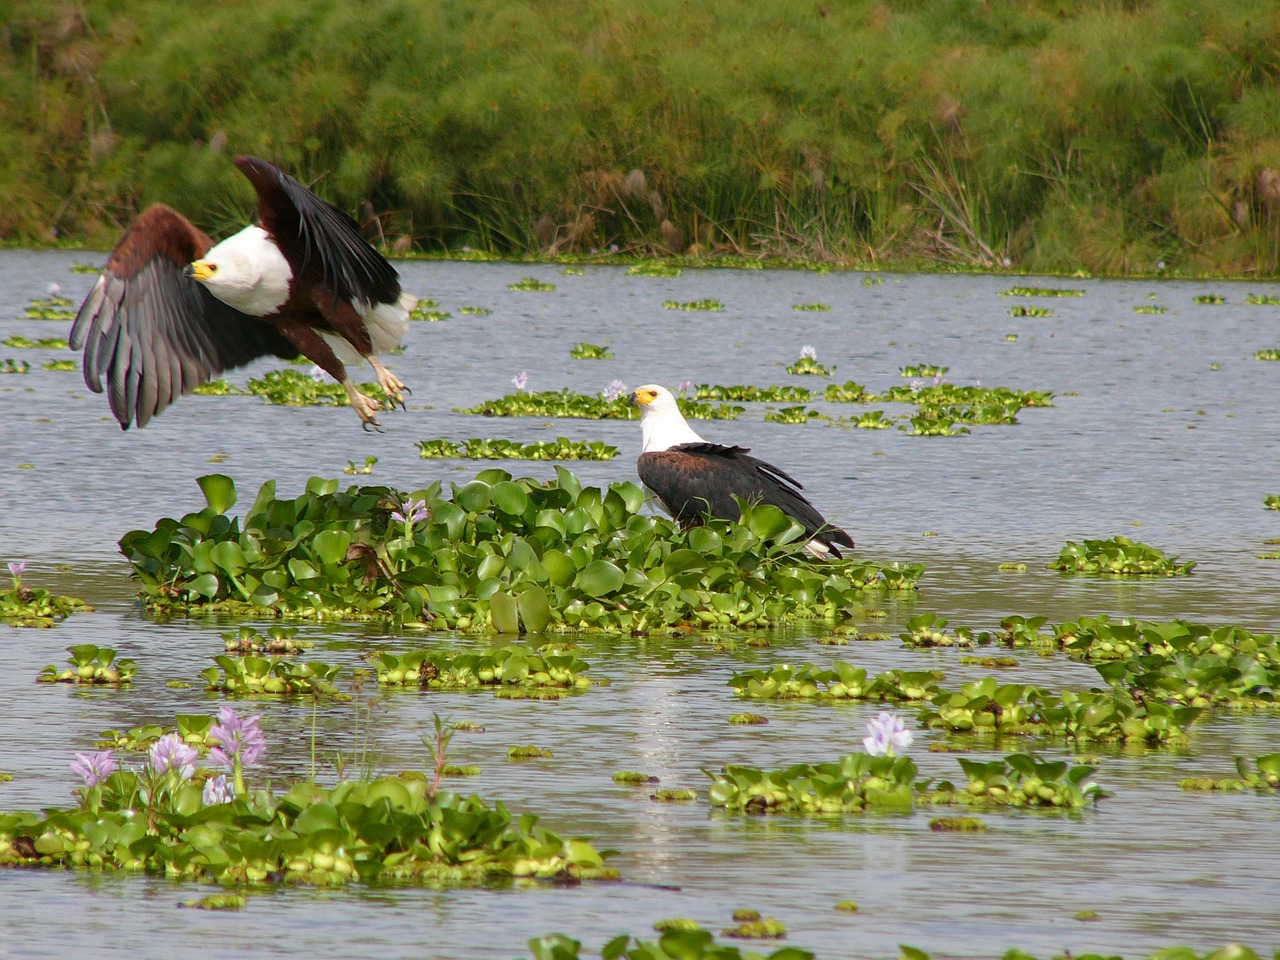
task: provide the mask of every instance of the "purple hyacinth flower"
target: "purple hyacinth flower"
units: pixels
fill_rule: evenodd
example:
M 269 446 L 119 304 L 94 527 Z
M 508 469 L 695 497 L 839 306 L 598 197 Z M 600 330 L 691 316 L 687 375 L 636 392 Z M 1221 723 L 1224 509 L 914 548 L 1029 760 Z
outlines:
M 224 706 L 219 709 L 219 721 L 211 728 L 211 736 L 220 746 L 211 749 L 209 759 L 217 767 L 229 770 L 233 769 L 236 757 L 239 757 L 242 768 L 252 767 L 258 763 L 266 749 L 265 737 L 260 727 L 260 714 L 240 718 L 233 707 Z
M 225 775 L 219 775 L 210 778 L 205 782 L 202 795 L 202 801 L 206 806 L 232 802 L 235 798 L 235 794 Z
M 685 380 L 680 383 L 677 388 L 680 395 L 684 395 L 693 388 L 693 382 L 690 380 Z
M 71 762 L 70 766 L 73 772 L 80 776 L 84 781 L 86 788 L 91 788 L 99 786 L 116 770 L 117 766 L 113 751 L 109 749 L 86 753 L 80 752 L 76 753 L 77 760 Z
M 615 379 L 606 387 L 602 394 L 604 400 L 608 402 L 614 402 L 622 396 L 628 393 L 628 389 L 622 381 Z
M 8 562 L 8 569 L 15 580 L 19 580 L 24 572 L 25 572 L 27 565 L 25 561 L 20 561 L 16 562 Z
M 899 752 L 904 751 L 912 742 L 914 738 L 901 719 L 887 712 L 882 712 L 876 717 L 867 723 L 868 735 L 863 741 L 865 752 L 873 756 L 894 756 Z
M 519 371 L 512 379 L 512 381 L 518 391 L 523 390 L 527 387 L 529 377 L 526 371 Z
M 800 357 L 803 359 L 807 359 L 816 361 L 817 357 L 815 348 L 810 345 L 806 344 L 801 347 Z
M 149 755 L 151 769 L 156 775 L 172 770 L 176 772 L 180 779 L 187 780 L 194 774 L 195 764 L 199 756 L 198 751 L 184 743 L 179 735 L 172 732 L 163 736 L 150 748 Z
M 410 499 L 403 505 L 402 510 L 393 510 L 390 515 L 392 520 L 402 523 L 415 523 L 424 521 L 430 516 L 425 500 L 418 500 Z

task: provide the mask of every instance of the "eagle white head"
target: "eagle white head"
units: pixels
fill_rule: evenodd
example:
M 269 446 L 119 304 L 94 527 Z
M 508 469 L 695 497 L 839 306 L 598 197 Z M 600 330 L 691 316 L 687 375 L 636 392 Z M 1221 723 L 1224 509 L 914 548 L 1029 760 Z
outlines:
M 249 316 L 262 317 L 276 313 L 288 298 L 292 271 L 280 248 L 261 227 L 251 225 L 210 248 L 204 256 L 191 264 L 189 270 L 192 277 L 206 286 L 213 295 L 223 302 Z
M 630 402 L 641 409 L 642 453 L 659 452 L 679 444 L 706 442 L 689 425 L 680 411 L 676 399 L 668 389 L 655 383 L 638 387 L 630 396 Z

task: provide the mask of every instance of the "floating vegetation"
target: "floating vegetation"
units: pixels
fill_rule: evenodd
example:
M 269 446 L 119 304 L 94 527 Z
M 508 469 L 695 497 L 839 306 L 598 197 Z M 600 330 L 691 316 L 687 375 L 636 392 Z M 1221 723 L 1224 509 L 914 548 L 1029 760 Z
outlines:
M 11 580 L 9 589 L 0 589 L 0 622 L 17 627 L 50 627 L 79 609 L 89 609 L 81 599 L 71 597 L 57 596 L 44 589 L 27 586 L 23 581 L 27 565 L 23 560 L 7 563 Z
M 247 391 L 234 387 L 226 379 L 214 379 L 196 386 L 192 391 L 195 395 L 208 396 L 245 395 Z
M 699 400 L 781 403 L 804 403 L 814 399 L 814 395 L 808 388 L 797 386 L 780 386 L 722 385 L 700 384 L 694 388 L 694 399 Z
M 770 668 L 758 668 L 733 674 L 727 682 L 740 696 L 757 700 L 790 699 L 813 700 L 862 700 L 888 702 L 922 702 L 941 692 L 937 682 L 942 676 L 934 671 L 912 671 L 890 670 L 871 677 L 866 669 L 837 659 L 827 668 L 804 665 L 783 664 Z
M 466 316 L 488 316 L 493 313 L 492 309 L 481 306 L 462 306 L 459 310 L 460 314 Z
M 1015 285 L 1006 291 L 1000 292 L 999 296 L 1042 297 L 1081 297 L 1085 296 L 1085 291 L 1081 289 L 1055 288 L 1021 286 Z
M 515 291 L 543 292 L 554 291 L 556 288 L 555 284 L 547 282 L 541 281 L 534 277 L 526 277 L 519 281 L 508 285 L 508 290 Z
M 1263 502 L 1266 509 L 1276 510 L 1280 510 L 1280 494 L 1269 494 L 1264 496 Z
M 64 359 L 62 360 L 54 360 L 48 361 L 41 365 L 44 370 L 58 371 L 74 371 L 80 369 L 76 360 Z
M 796 311 L 821 312 L 829 312 L 832 308 L 830 304 L 818 302 L 813 303 L 797 304 L 792 305 L 792 309 Z
M 167 728 L 157 724 L 145 724 L 126 731 L 108 730 L 102 731 L 95 742 L 95 747 L 132 752 L 145 751 L 170 731 L 176 732 L 178 739 L 184 744 L 195 749 L 201 755 L 205 754 L 219 743 L 213 734 L 215 719 L 207 715 L 199 714 L 188 715 L 178 714 L 176 718 L 176 728 Z
M 377 682 L 390 686 L 407 686 L 445 690 L 475 690 L 487 688 L 505 692 L 538 690 L 579 691 L 591 687 L 591 680 L 584 675 L 590 665 L 571 654 L 548 649 L 544 655 L 518 646 L 506 646 L 481 653 L 430 651 L 414 651 L 401 655 L 378 653 L 373 656 L 378 665 Z
M 1046 761 L 1031 753 L 1014 753 L 1000 759 L 986 762 L 957 758 L 969 781 L 964 787 L 957 788 L 948 781 L 942 781 L 927 795 L 929 802 L 937 804 L 957 804 L 982 807 L 1036 807 L 1081 808 L 1106 796 L 1099 785 L 1089 779 L 1095 768 L 1088 765 L 1073 765 L 1066 761 Z
M 116 650 L 108 647 L 99 647 L 93 644 L 80 644 L 67 647 L 71 668 L 60 668 L 52 664 L 43 668 L 37 678 L 38 682 L 110 685 L 130 684 L 136 672 L 136 662 L 128 657 L 116 661 Z
M 695 790 L 687 789 L 669 788 L 671 789 L 659 789 L 649 796 L 651 800 L 657 802 L 687 802 L 697 800 L 697 794 Z
M 847 422 L 860 429 L 890 429 L 894 422 L 892 418 L 886 417 L 884 410 L 872 410 L 855 417 L 849 418 Z
M 722 935 L 727 937 L 741 939 L 783 939 L 786 935 L 786 927 L 779 921 L 773 918 L 763 918 L 757 913 L 752 917 L 740 919 L 735 911 L 734 921 L 738 921 L 735 926 L 722 930 Z
M 748 766 L 728 765 L 718 774 L 706 772 L 712 783 L 707 791 L 711 805 L 737 812 L 793 812 L 811 814 L 826 814 L 863 811 L 869 809 L 911 810 L 917 767 L 910 758 L 852 753 L 830 763 L 793 765 L 785 770 L 767 771 Z
M 1154 305 L 1138 305 L 1134 307 L 1135 314 L 1142 314 L 1159 315 L 1168 313 L 1168 308 L 1164 306 Z
M 765 422 L 771 422 L 787 424 L 807 423 L 810 419 L 822 418 L 823 414 L 816 410 L 808 409 L 802 406 L 796 406 L 784 407 L 778 410 L 766 413 L 763 418 Z
M 723 305 L 718 299 L 712 298 L 684 302 L 672 300 L 664 300 L 663 305 L 664 309 L 691 311 L 708 311 L 717 312 L 723 310 Z
M 940 378 L 948 372 L 949 368 L 944 366 L 939 366 L 928 364 L 919 364 L 917 365 L 910 365 L 899 368 L 899 375 L 903 377 L 914 378 L 927 377 Z
M 174 879 L 215 881 L 224 884 L 302 884 L 324 886 L 382 882 L 478 883 L 500 876 L 613 880 L 618 875 L 585 839 L 568 839 L 536 826 L 536 816 L 513 816 L 500 803 L 490 807 L 479 798 L 434 791 L 424 779 L 384 778 L 358 783 L 344 781 L 331 788 L 303 781 L 278 798 L 269 789 L 246 790 L 239 781 L 240 754 L 235 757 L 236 785 L 226 777 L 208 777 L 201 787 L 194 775 L 194 758 L 179 743 L 160 751 L 161 739 L 141 774 L 117 768 L 111 754 L 82 755 L 86 779 L 79 808 L 0 813 L 0 867 L 76 867 L 151 873 Z
M 554 755 L 550 749 L 542 748 L 535 745 L 514 745 L 508 748 L 507 754 L 508 760 L 541 759 L 552 758 Z
M 447 311 L 434 309 L 434 303 L 420 301 L 409 313 L 409 320 L 414 321 L 437 322 L 449 320 L 452 315 Z
M 337 480 L 312 479 L 301 496 L 279 500 L 273 480 L 265 484 L 242 519 L 225 515 L 237 501 L 233 481 L 219 474 L 199 479 L 208 505 L 179 519 L 162 518 L 152 530 L 132 530 L 121 539 L 121 550 L 133 565 L 149 608 L 170 612 L 224 611 L 331 619 L 384 619 L 479 631 L 639 630 L 678 625 L 705 628 L 762 626 L 804 619 L 843 620 L 862 610 L 866 592 L 914 590 L 924 567 L 851 560 L 812 562 L 806 557 L 803 529 L 774 506 L 747 505 L 739 522 L 712 521 L 686 530 L 666 518 L 638 513 L 647 496 L 635 483 L 584 488 L 576 476 L 557 465 L 555 481 L 544 482 L 491 469 L 445 494 L 439 481 L 411 498 L 385 487 L 352 487 L 340 493 Z
M 343 469 L 343 473 L 349 475 L 371 475 L 374 467 L 378 461 L 378 457 L 374 456 L 367 456 L 363 465 L 358 465 L 353 461 L 348 461 L 348 465 Z
M 864 286 L 874 286 L 883 284 L 883 277 L 876 275 L 871 276 L 865 276 L 860 280 L 860 284 Z
M 658 777 L 642 773 L 630 771 L 617 771 L 612 776 L 612 780 L 617 783 L 627 785 L 647 785 L 661 782 Z
M 618 448 L 600 441 L 579 441 L 560 437 L 552 441 L 542 441 L 526 444 L 511 440 L 478 438 L 457 442 L 444 439 L 420 441 L 418 445 L 421 458 L 452 458 L 498 460 L 509 459 L 532 460 L 584 460 L 601 461 L 614 459 L 619 453 Z
M 1028 568 L 1027 564 L 1022 562 L 1003 562 L 998 565 L 997 569 L 1002 572 L 1026 572 Z
M 74 319 L 76 312 L 70 299 L 57 294 L 53 294 L 45 298 L 33 299 L 30 305 L 25 308 L 25 318 L 31 320 L 69 321 Z M 98 272 L 98 268 L 94 268 L 91 272 Z
M 1248 789 L 1280 789 L 1280 753 L 1273 753 L 1250 760 L 1242 756 L 1234 758 L 1239 776 L 1234 778 L 1188 778 L 1180 781 L 1179 786 L 1182 790 L 1205 791 L 1242 791 Z
M 265 635 L 250 625 L 243 625 L 234 633 L 223 633 L 224 649 L 228 654 L 289 655 L 314 647 L 314 642 L 305 640 L 297 640 L 298 628 L 273 625 L 267 628 Z
M 271 404 L 294 406 L 335 405 L 340 406 L 349 404 L 349 398 L 343 386 L 329 378 L 318 379 L 295 369 L 286 368 L 267 372 L 260 378 L 253 378 L 248 381 L 244 393 L 261 397 Z M 375 383 L 364 383 L 359 386 L 360 391 L 369 396 L 384 396 L 381 387 Z
M 940 408 L 923 408 L 917 415 L 910 417 L 906 422 L 898 424 L 898 429 L 913 435 L 922 436 L 957 436 L 970 433 L 969 427 L 957 426 L 955 420 L 949 416 Z
M 1227 302 L 1227 298 L 1219 294 L 1205 294 L 1203 295 L 1196 295 L 1193 299 L 1196 304 L 1222 304 Z
M 216 666 L 201 671 L 200 676 L 206 681 L 208 690 L 232 694 L 267 695 L 297 695 L 330 696 L 338 693 L 333 681 L 342 668 L 317 662 L 291 662 L 275 657 L 264 657 L 250 654 L 239 658 L 225 655 L 213 656 Z
M 798 359 L 786 368 L 787 373 L 795 375 L 813 375 L 828 376 L 834 371 L 835 367 L 828 368 L 817 361 L 815 349 L 809 345 L 804 345 Z
M 986 832 L 987 828 L 986 822 L 978 818 L 966 817 L 932 818 L 929 823 L 930 830 L 937 832 L 956 832 L 977 833 Z
M 946 618 L 935 614 L 920 614 L 909 618 L 906 623 L 908 632 L 899 634 L 905 645 L 911 647 L 972 647 L 976 642 L 972 634 L 966 630 L 955 632 L 945 630 L 947 622 Z
M 30 367 L 30 363 L 24 360 L 17 360 L 13 358 L 5 358 L 0 365 L 0 374 L 25 374 L 29 372 Z
M 823 393 L 823 398 L 829 402 L 854 403 L 865 402 L 875 398 L 863 386 L 853 381 L 847 381 L 843 384 L 831 384 L 826 387 Z
M 767 718 L 758 714 L 747 712 L 743 712 L 730 715 L 727 722 L 732 725 L 767 725 L 769 722 Z
M 1280 306 L 1280 296 L 1268 295 L 1260 295 L 1248 294 L 1245 299 L 1246 304 L 1253 305 L 1257 305 Z
M 953 407 L 964 405 L 1008 407 L 1053 407 L 1053 393 L 1041 391 L 1020 391 L 1005 387 L 992 388 L 941 383 L 922 386 L 898 385 L 891 387 L 882 394 L 869 396 L 868 399 L 886 402 L 901 402 L 936 408 Z
M 1054 316 L 1054 312 L 1051 308 L 1021 305 L 1015 305 L 1009 308 L 1009 316 L 1015 318 L 1046 318 Z M 1015 340 L 1017 335 L 1009 335 Z
M 608 399 L 601 395 L 580 394 L 566 389 L 558 391 L 519 392 L 469 408 L 454 410 L 463 414 L 490 416 L 515 416 L 560 417 L 595 419 L 630 419 L 638 416 L 637 409 L 618 398 Z M 734 420 L 745 408 L 686 400 L 681 403 L 681 411 L 688 419 L 717 419 Z
M 1123 576 L 1187 576 L 1197 564 L 1193 561 L 1179 564 L 1176 557 L 1169 557 L 1161 550 L 1123 536 L 1118 536 L 1107 540 L 1084 540 L 1079 544 L 1071 540 L 1064 546 L 1058 559 L 1051 564 L 1049 568 L 1077 574 Z
M 626 274 L 630 276 L 665 277 L 676 277 L 682 275 L 682 268 L 670 262 L 661 260 L 646 260 L 634 264 L 627 269 Z
M 64 338 L 43 338 L 35 340 L 19 335 L 12 335 L 0 342 L 4 346 L 16 348 L 68 349 L 68 341 Z
M 1268 361 L 1280 361 L 1280 348 L 1268 348 L 1255 351 L 1252 359 Z
M 815 953 L 788 946 L 764 955 L 754 951 L 743 952 L 734 945 L 717 943 L 712 933 L 694 926 L 665 927 L 658 941 L 646 941 L 624 934 L 614 938 L 600 948 L 599 955 L 614 960 L 743 960 L 815 960 Z M 554 934 L 530 940 L 528 944 L 534 960 L 582 960 L 581 943 L 561 934 Z M 1244 957 L 1215 957 L 1210 960 L 1259 960 L 1256 956 Z
M 586 342 L 581 342 L 572 347 L 569 354 L 572 359 L 588 360 L 595 359 L 609 359 L 615 356 L 609 347 L 601 345 L 596 345 Z
M 657 921 L 652 925 L 654 930 L 661 933 L 671 931 L 693 931 L 700 930 L 701 926 L 695 921 L 687 918 L 670 918 Z

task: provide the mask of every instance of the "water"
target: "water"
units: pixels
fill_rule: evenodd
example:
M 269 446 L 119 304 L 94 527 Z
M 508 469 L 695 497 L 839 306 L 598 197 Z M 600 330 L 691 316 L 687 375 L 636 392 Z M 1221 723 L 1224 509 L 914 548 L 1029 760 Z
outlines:
M 827 517 L 853 533 L 861 556 L 928 565 L 918 598 L 887 600 L 875 629 L 895 635 L 913 613 L 940 612 L 952 625 L 988 629 L 1013 612 L 1061 620 L 1103 613 L 1280 628 L 1280 563 L 1256 558 L 1280 532 L 1280 515 L 1262 509 L 1263 494 L 1280 492 L 1278 364 L 1251 360 L 1254 350 L 1280 345 L 1280 308 L 1245 304 L 1254 284 L 1018 278 L 1018 284 L 1085 289 L 1084 298 L 1001 298 L 1010 278 L 887 275 L 867 286 L 861 274 L 706 270 L 671 278 L 628 277 L 620 268 L 590 267 L 573 277 L 550 265 L 410 262 L 400 268 L 408 289 L 437 300 L 452 320 L 417 324 L 392 366 L 413 390 L 409 412 L 384 416 L 385 434 L 364 434 L 350 409 L 271 407 L 254 397 L 184 398 L 142 431 L 121 432 L 78 374 L 40 369 L 64 352 L 0 348 L 33 369 L 0 380 L 0 560 L 27 559 L 29 583 L 86 598 L 95 608 L 46 631 L 0 627 L 6 662 L 0 692 L 0 810 L 69 804 L 75 780 L 66 763 L 102 731 L 217 709 L 196 678 L 234 624 L 204 620 L 153 621 L 141 613 L 116 542 L 124 532 L 203 505 L 194 477 L 213 471 L 235 478 L 243 507 L 268 478 L 287 496 L 314 474 L 416 489 L 438 478 L 463 482 L 487 464 L 419 459 L 415 441 L 437 437 L 604 440 L 624 450 L 616 461 L 569 465 L 589 484 L 633 479 L 640 430 L 635 422 L 473 418 L 452 411 L 509 393 L 514 373 L 528 370 L 530 389 L 602 390 L 608 383 L 824 384 L 784 373 L 805 343 L 843 380 L 885 390 L 905 364 L 945 364 L 949 381 L 1055 392 L 1055 405 L 956 439 L 763 421 L 764 405 L 752 405 L 739 421 L 699 423 L 707 438 L 744 444 L 798 476 Z M 720 652 L 701 638 L 588 636 L 580 655 L 614 684 L 556 704 L 501 700 L 482 695 L 363 692 L 359 705 L 325 705 L 317 719 L 318 752 L 328 760 L 366 733 L 386 770 L 421 767 L 433 712 L 486 727 L 453 738 L 454 761 L 481 766 L 481 776 L 452 782 L 612 850 L 627 882 L 566 888 L 280 890 L 256 894 L 232 916 L 173 909 L 209 890 L 147 878 L 0 870 L 0 956 L 124 955 L 251 956 L 502 958 L 525 956 L 528 937 L 562 930 L 594 949 L 621 931 L 650 936 L 653 921 L 683 915 L 719 931 L 737 908 L 752 907 L 787 924 L 789 941 L 826 957 L 896 957 L 899 942 L 947 956 L 1101 951 L 1132 956 L 1184 942 L 1203 951 L 1237 939 L 1265 952 L 1280 946 L 1280 810 L 1273 796 L 1187 794 L 1176 787 L 1183 776 L 1232 774 L 1232 758 L 1280 750 L 1276 716 L 1220 716 L 1201 722 L 1189 747 L 1162 751 L 1103 750 L 1098 780 L 1116 795 L 1077 817 L 988 813 L 986 835 L 932 834 L 926 809 L 905 817 L 763 818 L 721 815 L 705 804 L 658 804 L 610 779 L 623 768 L 660 775 L 663 787 L 705 788 L 703 770 L 738 762 L 767 768 L 832 759 L 857 747 L 872 707 L 749 703 L 770 725 L 734 728 L 725 718 L 744 708 L 725 684 L 732 671 L 769 663 L 851 660 L 871 670 L 941 668 L 952 686 L 986 671 L 958 665 L 959 653 L 904 650 L 895 642 L 828 648 L 813 643 L 817 627 L 779 635 L 772 649 Z M 1109 583 L 1045 571 L 1066 540 L 1120 533 L 1199 563 L 1192 578 Z M 65 337 L 67 324 L 21 319 L 24 307 L 56 281 L 77 304 L 95 278 L 68 270 L 83 254 L 0 252 L 0 336 Z M 35 674 L 81 641 L 111 646 L 140 663 L 137 683 L 122 692 L 35 685 Z M 314 659 L 355 667 L 369 650 L 402 651 L 424 641 L 375 626 L 304 625 Z M 277 784 L 309 769 L 311 709 L 286 702 L 262 701 Z M 1093 670 L 1068 661 L 1027 656 L 1002 679 L 1056 686 L 1089 686 Z M 928 753 L 926 733 L 912 750 L 925 776 L 958 776 L 954 756 Z M 614 360 L 573 361 L 568 349 L 581 340 L 610 345 Z M 509 762 L 506 747 L 530 742 L 555 751 L 552 760 Z M 719 298 L 723 313 L 665 311 L 662 301 Z M 1014 303 L 1050 306 L 1052 318 L 1010 318 Z M 556 284 L 553 293 L 507 290 L 526 275 Z M 342 477 L 343 466 L 379 457 L 372 477 Z M 553 465 L 506 463 L 509 471 L 549 478 Z M 1203 293 L 1225 294 L 1225 305 L 1195 304 Z M 791 310 L 814 301 L 833 305 L 829 313 Z M 462 306 L 489 307 L 491 316 L 461 316 Z M 846 898 L 861 904 L 855 915 L 832 909 Z M 1014 559 L 1028 564 L 1023 574 L 996 569 Z M 1085 908 L 1099 912 L 1094 924 L 1072 919 Z M 266 364 L 230 376 L 239 384 Z M 1154 302 L 1167 314 L 1135 314 Z

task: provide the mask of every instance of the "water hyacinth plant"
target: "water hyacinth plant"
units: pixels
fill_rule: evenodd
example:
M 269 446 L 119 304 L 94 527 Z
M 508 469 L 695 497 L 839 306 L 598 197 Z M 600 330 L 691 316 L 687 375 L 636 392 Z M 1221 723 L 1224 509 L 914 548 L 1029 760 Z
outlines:
M 619 875 L 585 839 L 566 839 L 536 825 L 536 816 L 513 816 L 500 803 L 490 807 L 477 797 L 464 798 L 435 788 L 424 778 L 382 778 L 359 783 L 343 781 L 331 788 L 303 781 L 280 796 L 266 788 L 248 789 L 235 775 L 262 757 L 257 718 L 241 718 L 224 710 L 218 719 L 224 760 L 230 760 L 233 772 L 202 777 L 196 766 L 195 751 L 171 733 L 154 744 L 141 771 L 124 770 L 109 750 L 78 755 L 71 768 L 84 781 L 77 808 L 0 813 L 0 867 L 80 867 L 150 873 L 174 879 L 210 880 L 226 884 L 296 883 L 339 887 L 353 881 L 386 882 L 479 883 L 493 877 L 612 879 Z
M 226 610 L 304 617 L 397 620 L 476 630 L 640 630 L 682 624 L 708 628 L 758 626 L 809 618 L 844 619 L 862 610 L 867 591 L 913 588 L 921 569 L 851 560 L 809 563 L 803 555 L 803 529 L 774 506 L 746 504 L 739 522 L 713 521 L 685 530 L 666 518 L 639 512 L 647 497 L 637 485 L 619 482 L 604 489 L 585 487 L 566 469 L 556 466 L 556 481 L 541 482 L 490 469 L 446 492 L 440 483 L 409 495 L 424 502 L 429 516 L 408 530 L 390 515 L 401 510 L 407 495 L 382 487 L 353 487 L 340 493 L 337 481 L 313 479 L 301 496 L 279 500 L 273 483 L 265 484 L 243 519 L 225 515 L 236 499 L 232 480 L 218 474 L 201 479 L 208 506 L 178 520 L 162 519 L 153 530 L 130 531 L 121 541 L 152 609 L 173 611 Z M 283 679 L 283 665 L 215 658 L 231 678 L 251 669 Z
M 1190 574 L 1196 564 L 1194 560 L 1179 564 L 1176 557 L 1169 557 L 1161 550 L 1123 536 L 1119 536 L 1106 540 L 1084 540 L 1079 544 L 1068 540 L 1057 560 L 1049 568 L 1077 574 L 1125 576 L 1184 576 Z
M 578 393 L 567 389 L 563 390 L 520 393 L 485 402 L 474 407 L 454 410 L 459 413 L 488 416 L 564 417 L 594 419 L 630 419 L 640 416 L 635 408 L 620 401 L 621 395 L 613 400 L 607 400 L 603 396 Z M 715 404 L 686 400 L 681 405 L 682 411 L 688 419 L 736 419 L 744 408 L 725 404 Z
M 786 368 L 787 372 L 794 375 L 813 375 L 828 376 L 834 371 L 835 367 L 828 368 L 818 362 L 815 348 L 807 344 L 802 346 L 799 358 Z
M 420 456 L 425 459 L 446 458 L 500 460 L 514 459 L 525 460 L 611 460 L 619 454 L 618 448 L 600 441 L 580 441 L 559 437 L 552 441 L 538 441 L 526 444 L 506 439 L 474 438 L 458 442 L 442 439 L 418 441 Z

